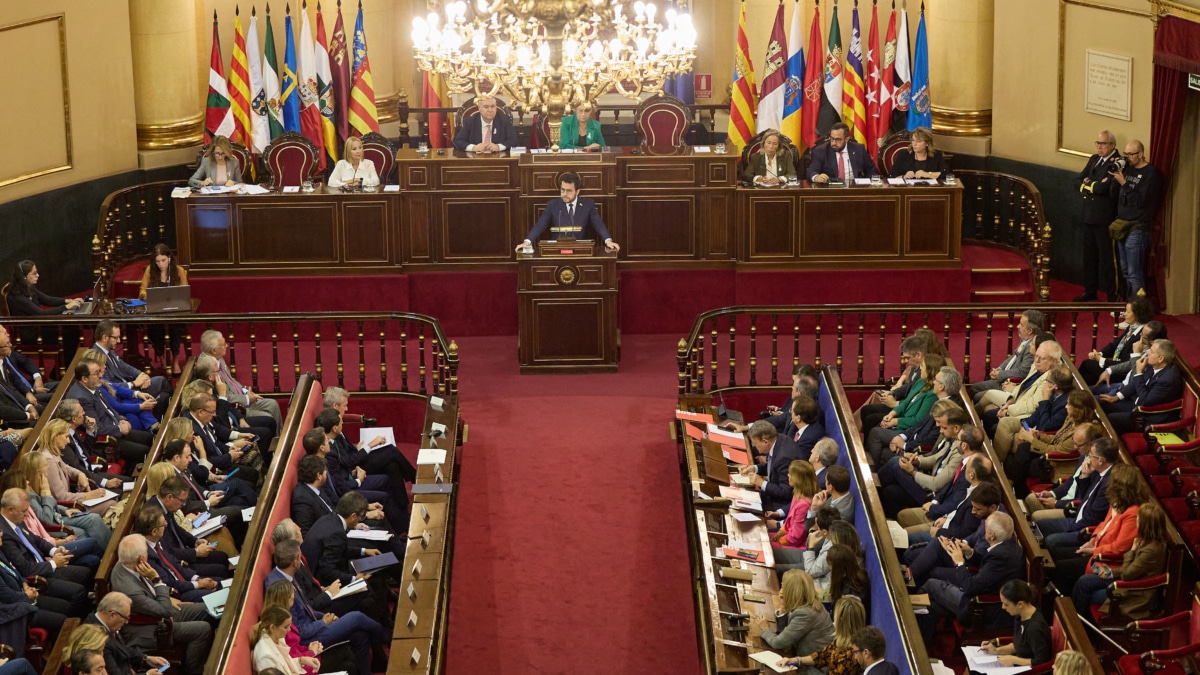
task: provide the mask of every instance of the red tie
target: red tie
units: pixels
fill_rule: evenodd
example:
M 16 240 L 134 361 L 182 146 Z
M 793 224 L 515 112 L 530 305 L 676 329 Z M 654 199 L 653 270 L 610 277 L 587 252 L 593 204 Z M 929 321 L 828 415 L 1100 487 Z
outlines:
M 798 442 L 802 434 L 802 430 L 798 430 L 795 435 L 794 440 L 794 442 Z
M 956 472 L 952 481 L 952 483 L 957 481 L 957 480 L 962 473 L 965 466 L 965 462 L 960 462 L 960 465 Z
M 844 161 L 844 157 L 842 152 L 838 152 L 837 155 L 838 160 L 838 164 L 839 178 L 844 180 L 846 177 L 846 173 Z
M 323 586 L 316 577 L 312 574 L 311 569 L 308 564 L 306 559 L 302 553 L 301 556 L 301 561 L 305 568 L 309 573 L 314 582 L 317 586 L 319 590 L 323 590 Z
M 175 576 L 178 581 L 184 582 L 188 581 L 182 575 L 177 568 L 173 565 L 164 551 L 156 547 L 155 551 L 158 555 L 160 559 Z

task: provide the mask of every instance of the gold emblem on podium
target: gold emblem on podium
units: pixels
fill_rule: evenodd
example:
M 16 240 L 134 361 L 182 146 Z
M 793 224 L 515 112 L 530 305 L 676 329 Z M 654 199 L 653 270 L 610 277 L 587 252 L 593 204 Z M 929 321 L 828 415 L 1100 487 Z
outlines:
M 577 273 L 575 269 L 571 267 L 564 267 L 559 268 L 558 275 L 560 283 L 564 285 L 571 285 L 576 281 Z

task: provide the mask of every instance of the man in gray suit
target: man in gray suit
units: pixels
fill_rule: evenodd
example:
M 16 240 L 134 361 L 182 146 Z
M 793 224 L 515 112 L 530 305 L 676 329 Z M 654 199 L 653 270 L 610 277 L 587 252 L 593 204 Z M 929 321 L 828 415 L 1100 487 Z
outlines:
M 277 429 L 281 427 L 282 418 L 280 408 L 276 401 L 261 396 L 248 387 L 245 387 L 234 378 L 224 359 L 228 349 L 225 339 L 220 331 L 207 330 L 200 337 L 201 351 L 217 360 L 220 376 L 227 386 L 227 397 L 230 403 L 244 405 L 247 410 L 246 417 L 253 417 L 255 413 L 273 418 Z
M 170 597 L 168 588 L 148 561 L 147 542 L 143 536 L 134 534 L 121 539 L 118 550 L 119 564 L 113 568 L 110 581 L 113 590 L 121 592 L 130 597 L 133 614 L 173 619 L 172 638 L 175 645 L 186 645 L 186 654 L 183 660 L 183 672 L 198 675 L 203 671 L 204 664 L 212 644 L 212 626 L 207 622 L 208 615 L 204 605 L 199 603 L 183 603 Z M 130 645 L 147 650 L 156 648 L 155 625 L 139 625 L 127 624 L 122 630 Z
M 998 366 L 992 369 L 989 375 L 990 379 L 972 384 L 969 388 L 973 400 L 978 403 L 982 399 L 984 391 L 1000 389 L 1003 383 L 1014 377 L 1024 378 L 1028 374 L 1034 360 L 1034 337 L 1045 330 L 1045 315 L 1037 310 L 1026 310 L 1021 316 L 1017 329 L 1020 342 L 1017 348 Z

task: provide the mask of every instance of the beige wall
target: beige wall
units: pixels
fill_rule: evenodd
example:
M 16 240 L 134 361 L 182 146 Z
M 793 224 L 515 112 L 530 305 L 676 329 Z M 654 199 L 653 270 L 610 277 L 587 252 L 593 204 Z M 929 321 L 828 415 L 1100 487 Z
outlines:
M 59 166 L 66 157 L 67 129 L 59 64 L 59 33 L 52 21 L 6 31 L 2 28 L 59 13 L 64 15 L 66 64 L 69 108 L 70 168 L 0 186 L 0 202 L 6 202 L 33 194 L 137 168 L 129 18 L 123 2 L 102 3 L 86 0 L 43 0 L 18 2 L 10 0 L 0 3 L 0 55 L 15 49 L 22 53 L 6 59 L 5 90 L 12 96 L 29 91 L 35 109 L 12 97 L 0 111 L 0 129 L 4 130 L 5 161 L 0 169 L 0 183 Z

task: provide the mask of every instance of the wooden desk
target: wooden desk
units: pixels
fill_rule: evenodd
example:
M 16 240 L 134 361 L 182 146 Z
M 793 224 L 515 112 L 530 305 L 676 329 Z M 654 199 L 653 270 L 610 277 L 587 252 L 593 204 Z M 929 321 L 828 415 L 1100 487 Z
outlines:
M 518 271 L 519 332 L 519 357 L 522 374 L 545 373 L 616 372 L 618 361 L 617 296 L 616 256 L 599 246 L 593 255 L 544 256 L 540 254 L 520 255 Z

